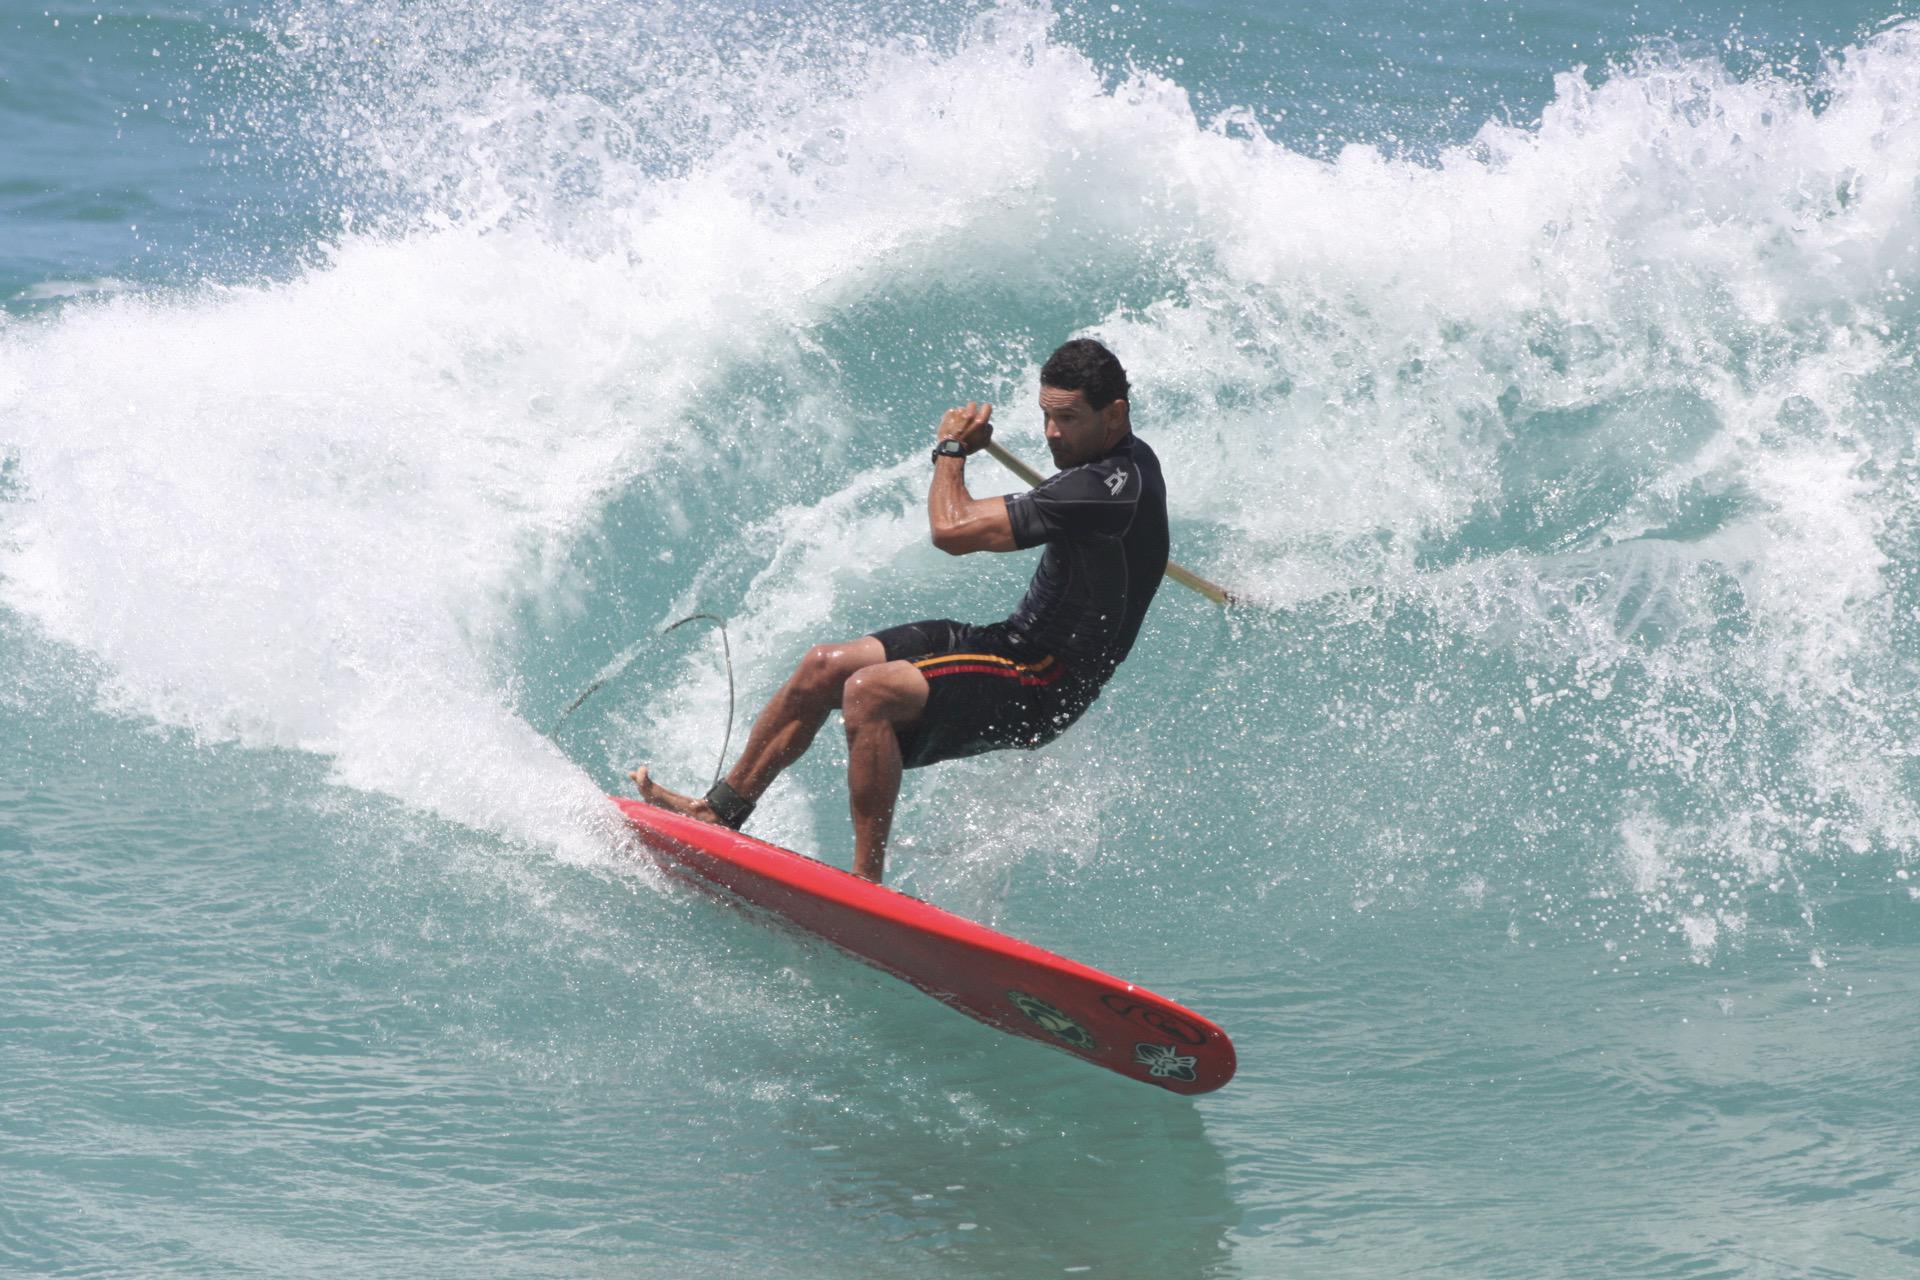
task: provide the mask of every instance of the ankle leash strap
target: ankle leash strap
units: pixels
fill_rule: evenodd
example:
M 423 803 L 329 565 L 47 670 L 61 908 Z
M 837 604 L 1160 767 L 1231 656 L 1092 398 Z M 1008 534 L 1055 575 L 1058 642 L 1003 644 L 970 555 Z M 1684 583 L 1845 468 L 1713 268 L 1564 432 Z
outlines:
M 718 780 L 708 791 L 705 798 L 722 825 L 737 831 L 754 811 L 755 803 L 744 798 L 724 780 Z

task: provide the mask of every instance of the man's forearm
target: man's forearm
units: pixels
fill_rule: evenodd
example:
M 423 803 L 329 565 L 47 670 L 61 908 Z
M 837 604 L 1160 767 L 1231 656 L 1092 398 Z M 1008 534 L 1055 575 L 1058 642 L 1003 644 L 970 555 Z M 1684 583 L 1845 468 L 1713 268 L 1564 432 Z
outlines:
M 935 474 L 929 490 L 928 507 L 930 530 L 935 547 L 954 555 L 962 555 L 977 551 L 1010 551 L 1016 549 L 1006 504 L 1003 498 L 974 499 L 965 487 L 962 459 L 942 458 L 935 465 Z
M 930 528 L 937 542 L 943 533 L 959 527 L 968 517 L 973 500 L 965 484 L 965 459 L 961 457 L 942 457 L 935 461 L 928 496 L 928 509 Z
M 956 556 L 980 550 L 1009 551 L 1015 548 L 1006 502 L 999 498 L 976 500 L 967 490 L 964 475 L 964 456 L 936 455 L 928 497 L 929 524 L 933 542 L 940 549 Z M 983 447 L 991 440 L 990 406 L 972 402 L 965 407 L 947 410 L 937 430 L 938 440 L 956 442 L 969 453 Z

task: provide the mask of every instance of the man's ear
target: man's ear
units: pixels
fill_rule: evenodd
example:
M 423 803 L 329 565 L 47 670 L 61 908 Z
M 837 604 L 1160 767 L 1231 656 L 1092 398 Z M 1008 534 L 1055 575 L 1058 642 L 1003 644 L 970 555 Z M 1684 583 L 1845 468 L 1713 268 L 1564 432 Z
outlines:
M 1103 427 L 1110 439 L 1115 442 L 1124 431 L 1129 419 L 1129 405 L 1125 399 L 1115 399 L 1101 411 Z

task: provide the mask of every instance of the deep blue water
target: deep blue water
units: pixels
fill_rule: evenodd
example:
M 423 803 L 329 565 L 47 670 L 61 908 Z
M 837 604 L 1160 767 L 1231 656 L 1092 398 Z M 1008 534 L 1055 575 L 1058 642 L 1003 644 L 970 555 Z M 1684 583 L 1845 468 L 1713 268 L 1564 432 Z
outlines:
M 1885 6 L 1760 4 L 926 5 L 291 3 L 114 10 L 42 2 L 0 14 L 0 1271 L 72 1275 L 1221 1276 L 1901 1276 L 1920 1261 L 1916 1026 L 1920 1012 L 1920 465 L 1912 422 L 1920 220 L 1920 29 Z M 1136 423 L 1167 464 L 1177 557 L 1249 598 L 1228 613 L 1170 585 L 1103 701 L 1054 747 L 911 774 L 890 869 L 900 887 L 1191 1003 L 1234 1033 L 1241 1075 L 1202 1100 L 1166 1096 L 980 1027 L 848 960 L 664 881 L 623 843 L 600 797 L 641 759 L 690 789 L 710 776 L 728 709 L 719 645 L 690 628 L 658 640 L 549 740 L 554 715 L 616 656 L 691 611 L 726 615 L 745 718 L 811 643 L 922 616 L 1002 617 L 1031 568 L 1024 557 L 947 559 L 924 536 L 925 440 L 944 405 L 992 399 L 1008 447 L 1041 460 L 1033 379 L 1048 349 L 1077 332 L 1107 339 L 1132 372 Z M 834 732 L 765 799 L 756 833 L 845 864 L 844 749 Z M 978 463 L 979 492 L 1017 483 Z

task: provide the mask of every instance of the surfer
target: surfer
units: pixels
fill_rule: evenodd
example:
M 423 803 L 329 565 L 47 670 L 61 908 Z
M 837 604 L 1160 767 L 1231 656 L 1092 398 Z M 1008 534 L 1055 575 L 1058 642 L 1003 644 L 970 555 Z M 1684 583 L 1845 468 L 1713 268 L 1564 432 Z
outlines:
M 738 830 L 775 777 L 802 757 L 832 710 L 840 709 L 849 744 L 849 792 L 855 834 L 854 873 L 879 883 L 903 770 L 1005 748 L 1035 749 L 1053 740 L 1085 712 L 1132 646 L 1167 565 L 1169 543 L 1164 482 L 1153 450 L 1131 432 L 1127 376 L 1119 360 L 1098 341 L 1076 338 L 1055 350 L 1041 369 L 1038 401 L 1057 474 L 1027 493 L 975 499 L 965 485 L 965 461 L 992 439 L 991 405 L 973 403 L 946 411 L 938 424 L 927 510 L 933 543 L 953 556 L 1046 547 L 1023 599 L 1006 621 L 978 626 L 948 619 L 903 623 L 851 641 L 815 645 L 762 711 L 734 767 L 700 799 L 675 793 L 653 781 L 644 765 L 631 774 L 643 801 Z

